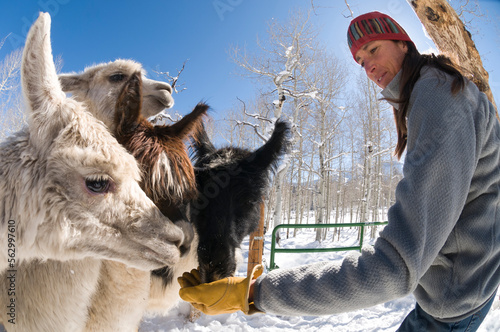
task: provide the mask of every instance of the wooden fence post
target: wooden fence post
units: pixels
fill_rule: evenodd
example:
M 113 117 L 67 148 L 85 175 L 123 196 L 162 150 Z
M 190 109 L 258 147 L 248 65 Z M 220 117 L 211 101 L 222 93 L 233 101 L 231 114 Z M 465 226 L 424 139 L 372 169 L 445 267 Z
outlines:
M 262 260 L 264 243 L 264 232 L 265 210 L 265 205 L 262 201 L 261 205 L 260 216 L 259 224 L 257 230 L 250 234 L 249 247 L 248 261 L 247 272 L 247 277 L 256 265 L 262 264 Z

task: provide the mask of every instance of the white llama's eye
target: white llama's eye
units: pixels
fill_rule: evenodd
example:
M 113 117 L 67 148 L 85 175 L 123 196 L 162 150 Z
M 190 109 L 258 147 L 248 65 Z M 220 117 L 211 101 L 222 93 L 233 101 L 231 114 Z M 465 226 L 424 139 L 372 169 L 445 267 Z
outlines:
M 125 75 L 121 73 L 117 73 L 115 74 L 111 74 L 113 75 L 109 76 L 109 81 L 112 82 L 120 82 L 124 80 L 125 79 Z
M 108 192 L 110 188 L 110 183 L 109 179 L 102 179 L 104 178 L 96 179 L 91 179 L 89 178 L 85 180 L 85 184 L 88 190 L 92 193 L 99 194 L 103 194 Z

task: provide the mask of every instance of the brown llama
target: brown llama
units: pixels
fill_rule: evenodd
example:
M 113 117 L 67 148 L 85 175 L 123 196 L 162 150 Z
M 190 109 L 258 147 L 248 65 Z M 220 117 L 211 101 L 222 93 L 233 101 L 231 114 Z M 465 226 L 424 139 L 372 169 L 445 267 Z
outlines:
M 174 275 L 179 276 L 197 264 L 195 254 L 197 241 L 191 225 L 186 223 L 186 203 L 195 198 L 197 193 L 194 171 L 186 149 L 185 140 L 202 127 L 201 121 L 208 109 L 208 105 L 198 104 L 192 112 L 173 125 L 153 125 L 141 115 L 142 102 L 141 73 L 135 73 L 129 78 L 117 100 L 115 111 L 115 135 L 120 143 L 131 152 L 144 170 L 142 186 L 148 196 L 151 197 L 162 213 L 181 225 L 186 235 L 191 237 L 194 248 L 180 259 L 179 263 L 168 266 Z M 108 262 L 101 271 L 100 283 L 89 311 L 89 319 L 86 325 L 86 331 L 132 331 L 136 330 L 146 309 L 150 292 L 150 284 L 151 274 L 129 268 L 120 263 Z

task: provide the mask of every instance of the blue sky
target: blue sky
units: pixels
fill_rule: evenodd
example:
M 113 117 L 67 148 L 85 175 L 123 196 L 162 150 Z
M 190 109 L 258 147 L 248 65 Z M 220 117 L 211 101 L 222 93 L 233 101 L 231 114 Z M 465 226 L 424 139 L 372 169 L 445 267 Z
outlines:
M 0 8 L 0 39 L 11 33 L 0 53 L 0 59 L 15 48 L 22 46 L 29 27 L 40 11 L 50 12 L 52 19 L 52 43 L 54 55 L 60 55 L 64 62 L 62 72 L 82 71 L 86 66 L 119 58 L 130 58 L 142 63 L 151 78 L 155 78 L 152 70 L 157 68 L 174 73 L 189 59 L 180 80 L 188 89 L 174 96 L 176 100 L 175 110 L 184 115 L 200 100 L 205 100 L 212 106 L 217 117 L 224 117 L 225 112 L 238 104 L 237 97 L 248 100 L 254 96 L 257 89 L 255 82 L 235 74 L 236 66 L 229 60 L 228 49 L 233 45 L 246 46 L 248 51 L 257 50 L 256 39 L 266 39 L 267 23 L 271 20 L 286 21 L 290 11 L 299 8 L 306 10 L 311 9 L 311 0 L 242 0 L 128 1 L 33 0 L 29 1 L 2 1 Z M 346 45 L 346 30 L 351 18 L 344 18 L 348 13 L 344 1 L 315 0 L 316 14 L 312 18 L 312 22 L 321 29 L 321 42 L 349 66 L 353 81 L 361 70 L 352 59 Z M 500 24 L 500 0 L 479 0 L 481 7 L 488 15 L 487 19 L 476 20 L 477 31 L 473 31 L 473 38 L 483 59 L 483 64 L 490 74 L 490 81 L 496 101 L 500 104 Z M 356 16 L 376 9 L 391 15 L 405 28 L 420 50 L 424 51 L 434 47 L 432 41 L 425 36 L 421 25 L 409 4 L 403 0 L 350 0 L 349 3 Z

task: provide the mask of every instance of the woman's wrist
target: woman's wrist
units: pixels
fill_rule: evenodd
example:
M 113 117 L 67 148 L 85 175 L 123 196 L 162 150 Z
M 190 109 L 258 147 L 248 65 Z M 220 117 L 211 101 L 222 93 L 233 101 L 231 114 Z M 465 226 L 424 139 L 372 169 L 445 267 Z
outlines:
M 256 279 L 252 279 L 254 280 L 251 280 L 249 290 L 248 303 L 250 303 L 254 302 L 253 298 L 254 292 L 254 285 L 256 281 Z

